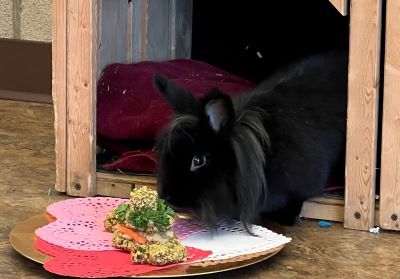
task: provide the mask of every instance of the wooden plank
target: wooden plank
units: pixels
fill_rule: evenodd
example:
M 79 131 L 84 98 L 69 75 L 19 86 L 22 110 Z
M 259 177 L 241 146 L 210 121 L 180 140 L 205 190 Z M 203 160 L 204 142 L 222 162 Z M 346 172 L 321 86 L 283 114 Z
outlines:
M 130 180 L 126 181 L 125 179 L 111 178 L 105 178 L 98 175 L 97 176 L 97 186 L 96 184 L 97 190 L 96 195 L 113 197 L 128 198 L 129 198 L 130 191 L 135 187 L 135 184 L 133 180 Z
M 384 83 L 383 116 L 382 130 L 381 175 L 380 193 L 381 205 L 380 218 L 381 222 L 380 226 L 385 229 L 400 230 L 400 155 L 400 96 L 399 92 L 400 86 L 400 55 L 399 51 L 400 41 L 400 1 L 396 0 L 387 0 L 386 13 L 386 35 L 385 50 Z
M 97 172 L 97 179 L 115 181 L 117 182 L 132 183 L 144 184 L 155 185 L 157 184 L 157 180 L 155 176 L 147 175 L 130 175 L 113 173 L 105 172 Z
M 52 103 L 52 96 L 49 94 L 42 94 L 34 92 L 14 91 L 4 90 L 0 89 L 0 99 L 16 100 L 21 101 L 33 102 L 44 103 Z M 58 186 L 56 189 L 59 190 Z
M 53 0 L 52 7 L 52 95 L 53 99 L 55 120 L 54 124 L 55 134 L 55 148 L 56 176 L 55 189 L 58 191 L 65 192 L 67 188 L 67 170 L 66 165 L 67 143 L 67 123 L 66 119 L 67 111 L 67 100 L 66 85 L 67 81 L 66 70 L 66 51 L 67 13 L 67 1 L 63 1 Z
M 99 65 L 100 73 L 108 64 L 115 63 L 128 63 L 128 49 L 129 45 L 128 38 L 128 16 L 130 3 L 126 0 L 103 0 L 98 2 L 101 4 L 99 24 L 100 35 L 99 36 L 100 40 L 99 44 L 100 52 Z
M 364 230 L 371 228 L 374 224 L 375 181 L 377 134 L 379 82 L 381 15 L 382 0 L 366 0 L 360 1 L 352 0 L 350 10 L 350 27 L 348 105 L 346 160 L 345 214 L 344 219 L 344 226 L 348 228 Z
M 171 8 L 170 23 L 169 22 L 170 34 L 170 59 L 179 58 L 185 58 L 189 59 L 191 56 L 192 34 L 192 27 L 193 5 L 193 0 L 172 0 Z
M 96 121 L 96 93 L 97 63 L 97 19 L 98 13 L 96 0 L 68 0 L 67 5 L 68 17 L 67 40 L 67 79 L 68 127 L 67 131 L 68 135 L 67 144 L 68 144 L 67 155 L 67 193 L 76 196 L 90 196 L 96 193 L 95 185 L 96 181 L 95 171 Z
M 166 0 L 162 1 L 156 0 L 148 0 L 148 4 L 147 11 L 148 14 L 147 19 L 147 32 L 146 36 L 147 44 L 147 59 L 155 61 L 162 61 L 170 58 L 170 36 L 171 38 L 170 30 L 171 32 L 170 26 L 171 0 Z
M 343 222 L 344 218 L 344 207 L 343 205 L 339 205 L 319 203 L 311 201 L 306 201 L 303 205 L 301 213 L 302 217 L 306 218 L 323 220 L 332 221 Z
M 315 197 L 308 200 L 308 201 L 316 203 L 331 205 L 337 205 L 344 206 L 344 198 L 342 197 L 325 195 L 323 196 Z
M 301 213 L 302 217 L 307 218 L 313 219 L 333 221 L 338 222 L 344 222 L 344 202 L 343 198 L 329 197 L 322 196 L 324 197 L 318 197 L 310 199 L 304 202 Z M 375 204 L 375 212 L 378 214 L 375 214 L 374 224 L 379 227 L 379 205 L 377 201 Z
M 132 49 L 133 55 L 133 61 L 135 62 L 147 59 L 147 27 L 148 19 L 147 21 L 148 13 L 148 0 L 136 0 L 133 5 L 132 18 L 133 16 L 132 22 L 133 26 L 132 29 L 133 51 Z
M 133 61 L 133 43 L 134 39 L 133 32 L 133 26 L 134 6 L 134 1 L 128 1 L 128 9 L 127 28 L 127 37 L 128 35 L 127 44 L 127 57 L 128 63 L 132 63 Z
M 329 0 L 332 5 L 344 16 L 346 16 L 348 12 L 348 0 Z
M 190 58 L 191 53 L 192 31 L 192 18 L 193 0 L 166 0 L 162 1 L 156 0 L 138 0 L 134 2 L 132 10 L 132 51 L 133 61 L 149 60 L 160 61 L 177 58 Z
M 147 59 L 157 61 L 161 61 L 169 59 L 182 58 L 190 58 L 191 54 L 192 28 L 192 20 L 193 0 L 167 0 L 163 1 L 155 0 L 148 0 L 148 7 L 147 11 L 148 15 L 147 34 Z
M 141 38 L 140 45 L 140 55 L 141 59 L 146 60 L 147 60 L 148 54 L 148 48 L 147 50 L 148 42 L 148 10 L 149 0 L 141 0 L 142 3 L 140 8 L 141 14 L 141 19 L 140 17 L 141 23 L 140 27 L 141 31 L 140 34 Z
M 97 190 L 96 195 L 109 196 L 116 197 L 129 198 L 129 194 L 131 190 L 135 187 L 146 186 L 155 189 L 156 187 L 156 178 L 153 176 L 134 176 L 118 174 L 109 173 L 97 172 Z

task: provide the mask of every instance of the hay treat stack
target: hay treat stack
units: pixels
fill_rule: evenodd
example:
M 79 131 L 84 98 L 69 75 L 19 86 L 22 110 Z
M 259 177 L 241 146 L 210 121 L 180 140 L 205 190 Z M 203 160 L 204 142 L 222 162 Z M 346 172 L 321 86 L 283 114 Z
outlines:
M 157 265 L 162 265 L 181 262 L 187 260 L 187 253 L 185 247 L 181 244 L 176 236 L 171 229 L 174 222 L 175 213 L 171 208 L 167 206 L 163 200 L 158 198 L 157 192 L 146 187 L 134 189 L 131 193 L 129 202 L 121 204 L 107 215 L 104 224 L 107 231 L 113 232 L 112 242 L 113 246 L 123 250 L 131 252 L 131 258 L 134 263 Z

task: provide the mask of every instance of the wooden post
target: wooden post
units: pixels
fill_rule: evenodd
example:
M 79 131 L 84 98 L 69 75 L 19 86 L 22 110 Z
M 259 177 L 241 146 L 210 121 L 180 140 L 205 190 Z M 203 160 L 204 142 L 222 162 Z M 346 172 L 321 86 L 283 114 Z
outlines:
M 378 107 L 379 81 L 380 43 L 381 21 L 381 12 L 382 0 L 351 0 L 350 11 L 350 29 L 348 99 L 348 112 L 347 129 L 345 207 L 344 226 L 348 228 L 366 230 L 374 226 L 375 200 L 375 178 L 377 135 Z
M 347 15 L 348 11 L 348 0 L 329 0 L 332 5 L 344 16 Z
M 66 51 L 67 10 L 66 1 L 54 0 L 52 4 L 52 88 L 52 93 L 54 108 L 55 120 L 54 124 L 55 134 L 56 175 L 55 189 L 61 192 L 65 192 L 67 188 L 66 166 L 67 140 L 67 123 L 66 119 L 67 109 L 66 74 Z
M 400 155 L 400 59 L 400 54 L 399 50 L 400 42 L 400 1 L 396 0 L 387 0 L 386 15 L 386 31 L 385 54 L 384 77 L 384 95 L 382 131 L 381 173 L 380 196 L 380 226 L 385 229 L 400 230 Z
M 95 150 L 96 144 L 96 82 L 98 73 L 97 58 L 98 53 L 97 28 L 97 16 L 98 18 L 97 0 L 68 0 L 67 3 L 67 74 L 67 101 L 68 105 L 67 116 L 67 193 L 71 195 L 80 196 L 86 196 L 93 195 L 97 192 L 95 188 L 96 182 Z

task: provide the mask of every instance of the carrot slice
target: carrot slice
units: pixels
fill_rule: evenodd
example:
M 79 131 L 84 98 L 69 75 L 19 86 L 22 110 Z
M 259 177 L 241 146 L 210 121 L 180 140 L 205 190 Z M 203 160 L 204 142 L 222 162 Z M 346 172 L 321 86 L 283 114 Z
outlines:
M 147 239 L 143 236 L 131 229 L 123 225 L 119 224 L 118 223 L 115 227 L 118 231 L 128 236 L 134 240 L 135 241 L 141 244 L 145 244 L 147 241 Z

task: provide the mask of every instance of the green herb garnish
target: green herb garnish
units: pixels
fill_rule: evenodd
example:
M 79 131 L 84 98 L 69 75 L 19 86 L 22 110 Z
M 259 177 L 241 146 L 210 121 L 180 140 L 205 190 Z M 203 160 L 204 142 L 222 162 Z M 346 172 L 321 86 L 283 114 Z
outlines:
M 147 208 L 143 208 L 138 211 L 133 211 L 128 214 L 128 221 L 134 226 L 140 229 L 145 230 L 147 227 L 150 221 L 152 221 L 155 227 L 159 230 L 163 230 L 171 225 L 171 217 L 173 218 L 175 216 L 175 212 L 171 208 L 167 206 L 163 200 L 159 199 L 157 202 L 157 210 Z
M 121 223 L 125 221 L 125 219 L 126 213 L 128 209 L 128 205 L 126 204 L 121 204 L 117 207 L 116 212 L 116 218 L 120 223 L 121 221 Z

